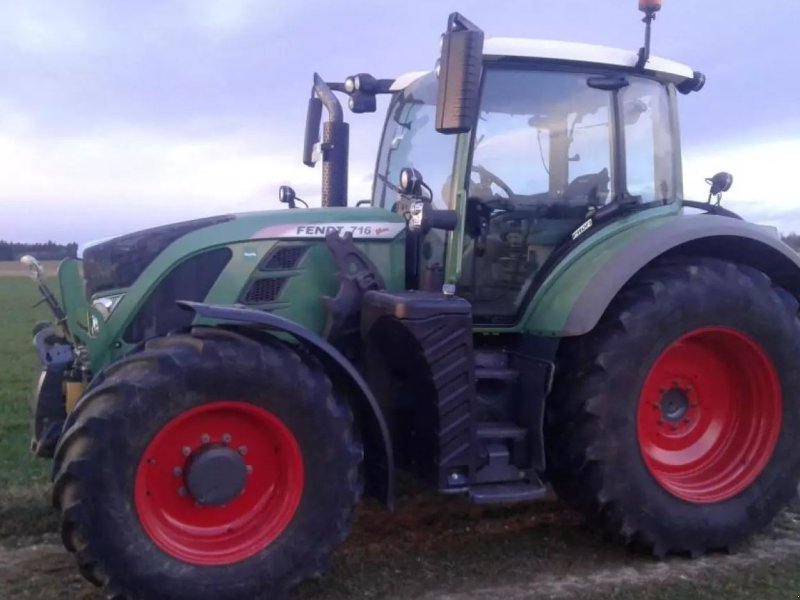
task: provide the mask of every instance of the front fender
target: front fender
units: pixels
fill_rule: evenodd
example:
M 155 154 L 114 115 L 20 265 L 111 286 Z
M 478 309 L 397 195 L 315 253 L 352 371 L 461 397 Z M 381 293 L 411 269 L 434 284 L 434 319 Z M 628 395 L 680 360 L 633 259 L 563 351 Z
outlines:
M 570 253 L 545 281 L 534 297 L 524 323 L 524 329 L 532 333 L 561 337 L 582 335 L 592 330 L 599 321 L 609 304 L 621 289 L 635 274 L 658 258 L 669 255 L 707 256 L 733 261 L 759 269 L 796 296 L 800 294 L 800 256 L 780 240 L 774 229 L 723 216 L 703 215 L 677 215 L 647 220 L 595 242 L 591 237 Z
M 178 301 L 179 305 L 194 312 L 199 317 L 216 322 L 246 326 L 289 335 L 314 355 L 323 365 L 335 384 L 345 385 L 354 390 L 353 409 L 364 425 L 362 435 L 367 450 L 368 484 L 372 484 L 372 491 L 392 509 L 394 504 L 395 490 L 395 470 L 392 445 L 388 426 L 380 406 L 365 380 L 348 359 L 333 346 L 315 333 L 292 321 L 276 315 L 257 310 L 225 305 L 215 305 L 186 301 Z

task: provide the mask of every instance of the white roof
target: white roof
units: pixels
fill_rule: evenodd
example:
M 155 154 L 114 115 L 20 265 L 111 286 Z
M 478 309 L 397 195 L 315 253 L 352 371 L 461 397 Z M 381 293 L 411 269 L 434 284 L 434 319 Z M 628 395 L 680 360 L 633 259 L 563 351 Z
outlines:
M 494 37 L 484 41 L 483 55 L 490 58 L 515 57 L 578 62 L 627 67 L 632 68 L 638 61 L 638 49 L 623 49 L 582 43 L 535 39 Z M 682 79 L 692 79 L 693 71 L 690 67 L 674 61 L 651 55 L 645 67 L 648 70 L 666 74 Z M 404 74 L 397 78 L 391 88 L 393 92 L 403 89 L 431 71 L 418 71 Z
M 430 71 L 415 71 L 403 74 L 396 78 L 390 88 L 390 91 L 396 91 L 403 90 L 418 79 L 430 73 Z
M 582 62 L 628 67 L 634 67 L 638 60 L 638 49 L 622 49 L 582 43 L 518 38 L 490 38 L 485 41 L 483 50 L 484 56 L 501 57 L 519 57 Z M 663 58 L 651 56 L 645 67 L 647 69 L 689 79 L 693 77 L 693 70 L 688 66 Z

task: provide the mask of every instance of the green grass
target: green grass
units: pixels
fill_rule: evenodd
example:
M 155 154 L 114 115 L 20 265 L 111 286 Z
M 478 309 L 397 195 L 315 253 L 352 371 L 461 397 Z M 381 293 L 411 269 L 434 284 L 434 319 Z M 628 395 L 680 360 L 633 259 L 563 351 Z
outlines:
M 29 399 L 36 370 L 37 360 L 32 344 L 31 329 L 36 322 L 49 319 L 47 307 L 30 308 L 40 299 L 34 283 L 26 277 L 2 276 L 0 280 L 0 489 L 19 486 L 26 486 L 35 481 L 45 479 L 48 465 L 46 461 L 33 457 L 29 449 L 30 437 L 30 416 Z

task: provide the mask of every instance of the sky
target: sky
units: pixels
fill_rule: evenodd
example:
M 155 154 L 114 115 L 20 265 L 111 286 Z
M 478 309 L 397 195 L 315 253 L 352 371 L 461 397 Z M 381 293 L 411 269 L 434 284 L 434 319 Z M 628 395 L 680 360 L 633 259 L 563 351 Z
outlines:
M 379 0 L 294 1 L 256 0 L 0 0 L 0 238 L 18 241 L 87 241 L 173 221 L 222 213 L 278 208 L 277 187 L 290 182 L 301 197 L 317 204 L 322 173 L 301 163 L 302 133 L 313 71 L 333 81 L 361 71 L 385 78 L 432 67 L 438 55 L 438 40 L 450 11 L 457 10 L 482 27 L 487 35 L 569 40 L 637 49 L 644 35 L 636 0 L 508 0 L 476 1 L 406 0 L 402 3 Z M 734 173 L 734 185 L 723 203 L 751 220 L 777 226 L 782 232 L 800 231 L 800 193 L 792 177 L 800 156 L 800 42 L 796 33 L 800 4 L 797 0 L 729 1 L 666 0 L 653 29 L 654 53 L 683 62 L 706 74 L 709 82 L 703 92 L 680 98 L 685 196 L 704 201 L 707 189 L 703 179 L 722 169 Z M 382 119 L 379 114 L 346 116 L 351 123 L 350 201 L 368 197 Z

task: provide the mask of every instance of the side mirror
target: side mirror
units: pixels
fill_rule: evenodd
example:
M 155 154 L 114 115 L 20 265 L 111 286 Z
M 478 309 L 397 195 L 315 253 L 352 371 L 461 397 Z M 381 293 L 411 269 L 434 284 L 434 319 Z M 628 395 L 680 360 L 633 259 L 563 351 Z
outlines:
M 468 132 L 476 121 L 479 112 L 480 90 L 482 71 L 484 32 L 457 12 L 449 15 L 447 29 L 441 39 L 441 56 L 436 68 L 436 73 L 439 79 L 437 103 L 436 128 L 438 132 L 447 134 Z
M 282 203 L 287 204 L 290 209 L 296 208 L 295 199 L 296 201 L 296 193 L 292 187 L 285 185 L 279 186 L 279 201 Z

